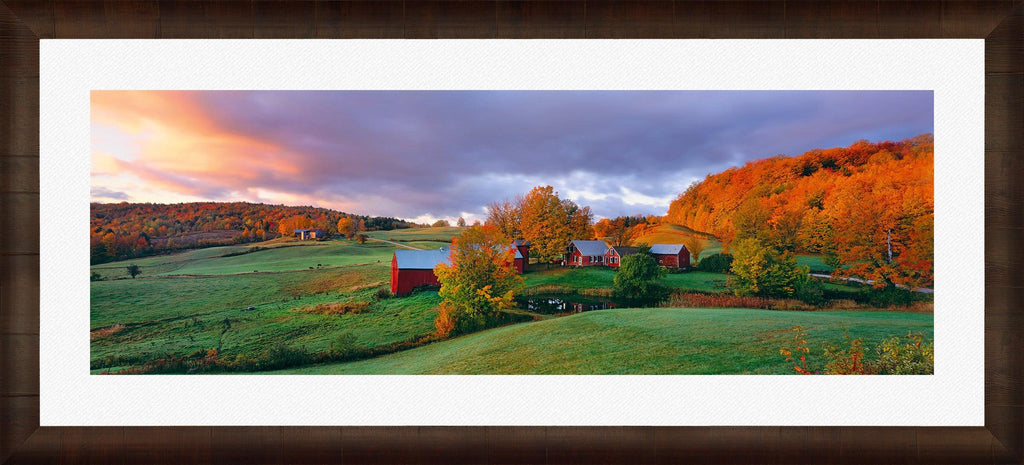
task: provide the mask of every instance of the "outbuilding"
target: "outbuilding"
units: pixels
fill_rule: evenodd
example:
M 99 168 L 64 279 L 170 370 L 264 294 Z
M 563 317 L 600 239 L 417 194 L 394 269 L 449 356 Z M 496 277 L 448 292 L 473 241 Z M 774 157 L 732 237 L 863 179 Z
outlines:
M 627 256 L 632 255 L 637 253 L 637 247 L 621 246 L 613 246 L 608 248 L 608 250 L 605 255 L 605 264 L 610 267 L 619 268 L 621 261 L 621 259 Z
M 322 229 L 317 228 L 315 229 L 295 229 L 292 236 L 298 237 L 302 240 L 321 240 L 326 238 L 326 232 Z
M 608 251 L 608 247 L 603 241 L 595 240 L 574 240 L 569 245 L 567 249 L 566 260 L 566 265 L 577 266 L 588 266 L 603 265 L 605 256 Z
M 652 244 L 650 251 L 659 265 L 669 268 L 679 268 L 681 269 L 690 267 L 690 253 L 684 244 Z
M 441 263 L 450 264 L 449 247 L 442 247 L 436 250 L 409 250 L 399 249 L 394 252 L 391 269 L 391 292 L 395 295 L 404 295 L 410 293 L 416 287 L 429 285 L 436 286 L 440 285 L 434 272 L 434 268 Z

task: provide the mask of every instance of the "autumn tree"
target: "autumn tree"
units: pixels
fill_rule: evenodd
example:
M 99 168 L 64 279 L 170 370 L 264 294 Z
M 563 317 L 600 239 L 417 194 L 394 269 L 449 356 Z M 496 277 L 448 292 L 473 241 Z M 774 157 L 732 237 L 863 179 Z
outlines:
M 569 199 L 560 199 L 551 186 L 534 187 L 523 199 L 519 214 L 522 237 L 532 243 L 531 256 L 535 257 L 541 262 L 550 262 L 562 256 L 568 243 L 572 240 L 591 239 L 593 235 L 592 219 L 593 215 L 588 207 L 580 207 Z
M 644 228 L 637 228 L 640 224 L 644 224 L 641 219 L 633 217 L 619 217 L 611 219 L 603 218 L 595 223 L 593 227 L 594 231 L 596 237 L 612 243 L 615 246 L 628 246 L 637 233 Z
M 303 215 L 296 215 L 282 220 L 279 224 L 278 231 L 281 236 L 292 236 L 295 229 L 308 229 L 314 226 L 313 220 Z
M 691 255 L 691 262 L 693 266 L 698 266 L 700 261 L 700 254 L 704 251 L 708 244 L 708 241 L 702 238 L 694 236 L 687 236 L 681 241 L 685 246 Z
M 640 246 L 637 253 L 623 257 L 618 271 L 613 279 L 615 293 L 621 296 L 642 301 L 655 301 L 663 299 L 668 293 L 667 288 L 659 284 L 660 279 L 664 276 L 665 270 L 661 268 L 647 246 Z
M 755 238 L 745 238 L 734 243 L 731 270 L 733 274 L 728 283 L 736 295 L 745 296 L 778 297 L 793 297 L 802 292 L 809 282 L 809 267 L 797 265 L 795 256 L 788 252 L 778 253 Z
M 140 267 L 137 265 L 133 264 L 127 266 L 127 271 L 131 278 L 135 279 L 134 278 L 141 273 Z
M 485 327 L 494 321 L 500 313 L 514 306 L 514 293 L 522 286 L 523 280 L 516 271 L 514 264 L 514 250 L 510 239 L 493 226 L 470 227 L 457 238 L 453 239 L 450 254 L 450 265 L 441 263 L 434 269 L 441 286 L 438 294 L 442 299 L 438 317 L 435 323 L 440 335 L 468 333 Z
M 357 228 L 357 223 L 353 221 L 353 219 L 349 217 L 343 217 L 338 220 L 337 226 L 337 230 L 339 234 L 341 234 L 350 239 L 354 236 Z
M 460 227 L 465 227 L 468 225 L 467 224 L 466 220 L 462 217 L 460 216 L 457 221 L 457 226 Z
M 512 238 L 520 238 L 522 235 L 521 224 L 520 226 L 523 200 L 522 196 L 519 196 L 514 199 L 491 203 L 487 205 L 487 209 L 488 215 L 484 224 L 498 228 L 505 236 Z
M 443 219 L 439 219 L 432 224 L 433 227 L 449 227 L 450 223 L 446 220 Z

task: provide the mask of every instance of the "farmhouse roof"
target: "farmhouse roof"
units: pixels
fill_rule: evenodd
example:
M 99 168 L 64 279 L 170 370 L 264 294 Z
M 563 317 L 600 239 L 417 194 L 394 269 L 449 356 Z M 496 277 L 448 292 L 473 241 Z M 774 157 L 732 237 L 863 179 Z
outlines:
M 436 250 L 396 250 L 394 251 L 398 269 L 432 269 L 437 265 L 441 263 L 450 264 L 449 253 L 448 247 L 443 247 Z
M 674 255 L 680 253 L 681 250 L 685 249 L 685 245 L 681 244 L 653 244 L 650 249 L 652 254 L 669 255 Z
M 571 244 L 583 255 L 594 256 L 603 255 L 608 251 L 608 246 L 602 241 L 597 240 L 593 241 L 581 240 L 574 240 Z
M 609 250 L 613 251 L 621 257 L 637 253 L 637 247 L 625 246 L 612 246 Z

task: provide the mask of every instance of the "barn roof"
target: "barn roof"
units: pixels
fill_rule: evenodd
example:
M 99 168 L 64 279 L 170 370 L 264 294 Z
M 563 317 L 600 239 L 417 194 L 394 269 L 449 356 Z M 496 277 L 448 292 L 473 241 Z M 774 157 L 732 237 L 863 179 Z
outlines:
M 685 245 L 681 244 L 653 244 L 650 249 L 652 254 L 673 255 L 680 253 L 681 250 L 685 249 Z
M 528 247 L 532 245 L 530 241 L 523 239 L 517 239 L 513 241 L 513 245 L 518 247 L 519 246 L 526 246 Z
M 433 269 L 437 264 L 441 263 L 450 264 L 449 255 L 449 248 L 444 247 L 434 250 L 408 250 L 402 249 L 394 251 L 398 269 Z
M 395 250 L 395 255 L 398 269 L 432 269 L 439 263 L 451 264 L 450 259 L 450 250 L 447 246 L 436 250 L 407 250 L 403 249 Z M 516 248 L 514 258 L 519 259 L 525 258 Z
M 613 251 L 621 257 L 637 253 L 637 247 L 623 246 L 613 246 L 608 249 Z
M 572 245 L 583 255 L 594 256 L 603 255 L 608 251 L 608 246 L 602 241 L 573 240 Z

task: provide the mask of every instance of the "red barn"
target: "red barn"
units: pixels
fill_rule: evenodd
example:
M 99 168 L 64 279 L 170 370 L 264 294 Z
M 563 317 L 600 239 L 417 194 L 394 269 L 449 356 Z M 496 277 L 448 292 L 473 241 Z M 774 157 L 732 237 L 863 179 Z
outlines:
M 637 253 L 637 247 L 617 246 L 611 246 L 605 254 L 605 262 L 607 266 L 618 268 L 620 265 L 621 259 L 627 256 L 632 255 Z
M 436 250 L 411 250 L 399 249 L 394 252 L 391 269 L 391 292 L 395 295 L 402 295 L 409 294 L 414 288 L 427 285 L 441 286 L 433 270 L 438 264 L 443 263 L 450 265 L 450 250 L 447 246 Z M 514 265 L 518 273 L 522 273 L 526 269 L 526 256 L 520 252 L 523 248 L 515 246 Z M 525 242 L 525 248 L 528 254 L 529 242 Z
M 450 264 L 449 251 L 448 247 L 443 247 L 437 250 L 407 250 L 401 249 L 395 250 L 391 267 L 391 292 L 395 295 L 404 295 L 409 293 L 418 286 L 431 285 L 436 286 L 440 285 L 434 272 L 434 267 L 441 263 Z
M 660 266 L 672 268 L 688 268 L 690 265 L 690 253 L 684 244 L 652 244 L 650 251 Z
M 513 245 L 516 249 L 515 264 L 517 271 L 521 274 L 525 272 L 529 261 L 529 249 L 531 245 L 530 241 L 522 239 L 517 239 L 513 241 Z
M 608 250 L 608 246 L 602 241 L 594 241 L 576 240 L 571 242 L 567 249 L 566 260 L 566 265 L 577 266 L 588 266 L 603 265 L 605 256 Z

